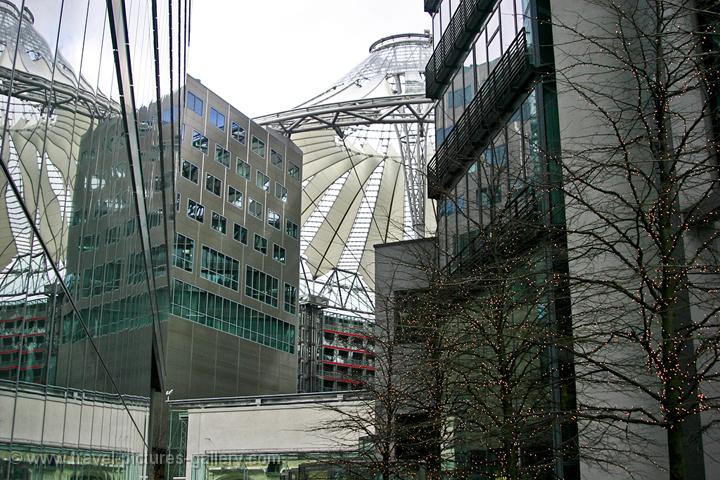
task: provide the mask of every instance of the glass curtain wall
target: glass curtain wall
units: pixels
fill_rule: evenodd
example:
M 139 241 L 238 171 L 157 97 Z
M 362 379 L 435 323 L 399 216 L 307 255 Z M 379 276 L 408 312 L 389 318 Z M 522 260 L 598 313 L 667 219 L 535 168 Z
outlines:
M 445 263 L 458 256 L 463 257 L 469 254 L 468 244 L 481 230 L 489 225 L 500 215 L 515 207 L 520 207 L 518 199 L 532 194 L 532 186 L 541 180 L 542 168 L 539 145 L 538 100 L 540 87 L 536 87 L 524 100 L 503 127 L 499 128 L 489 144 L 482 150 L 473 154 L 475 158 L 459 181 L 439 203 L 438 214 L 441 251 L 445 257 Z
M 523 28 L 525 28 L 526 37 L 531 40 L 530 25 L 529 0 L 502 0 L 497 3 L 473 41 L 472 46 L 465 58 L 462 65 L 455 74 L 442 95 L 442 101 L 437 103 L 435 112 L 436 144 L 439 147 L 453 130 L 454 126 L 482 86 L 504 53 Z M 436 16 L 442 16 L 444 11 L 453 11 L 450 5 L 446 6 L 449 0 L 445 0 Z M 436 35 L 435 40 L 440 41 Z
M 115 0 L 0 0 L 0 349 L 0 478 L 138 478 L 147 471 L 151 391 L 162 388 L 162 340 L 158 323 L 168 308 L 167 239 L 171 232 L 173 160 L 176 154 L 180 108 L 176 94 L 184 83 L 187 5 L 185 1 Z

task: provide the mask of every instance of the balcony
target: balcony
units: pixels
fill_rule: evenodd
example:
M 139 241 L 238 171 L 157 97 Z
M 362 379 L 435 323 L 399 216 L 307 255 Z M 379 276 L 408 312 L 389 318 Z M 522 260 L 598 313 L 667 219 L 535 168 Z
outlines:
M 471 274 L 480 265 L 494 262 L 499 258 L 505 258 L 533 244 L 541 232 L 542 216 L 542 209 L 534 188 L 527 186 L 514 194 L 511 200 L 495 212 L 489 225 L 485 227 L 485 231 L 492 231 L 493 235 L 476 236 L 470 240 L 464 249 L 448 262 L 447 267 L 450 273 L 457 275 Z M 514 241 L 507 241 L 510 237 Z
M 439 199 L 452 186 L 458 175 L 462 174 L 474 159 L 473 152 L 485 147 L 491 136 L 496 132 L 498 125 L 507 115 L 520 95 L 526 91 L 528 85 L 535 77 L 537 70 L 533 64 L 527 45 L 524 28 L 517 35 L 455 125 L 452 131 L 436 151 L 435 155 L 428 164 L 428 194 L 430 198 Z
M 455 71 L 463 60 L 480 26 L 495 5 L 495 0 L 463 0 L 458 6 L 434 51 L 425 69 L 426 87 L 426 97 L 437 99 Z M 426 12 L 429 7 L 437 9 L 439 3 L 426 0 L 425 5 Z

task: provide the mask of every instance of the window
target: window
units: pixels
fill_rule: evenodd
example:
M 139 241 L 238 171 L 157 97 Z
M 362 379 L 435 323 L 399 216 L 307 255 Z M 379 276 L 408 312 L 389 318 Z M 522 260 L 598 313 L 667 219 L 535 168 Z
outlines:
M 286 220 L 286 234 L 291 237 L 297 239 L 299 236 L 299 229 L 298 225 L 294 223 L 289 220 Z
M 236 171 L 238 175 L 248 180 L 250 179 L 251 173 L 251 169 L 250 165 L 246 162 L 243 161 L 238 158 L 237 161 Z
M 243 193 L 235 188 L 229 185 L 228 190 L 228 194 L 227 201 L 234 206 L 238 208 L 242 208 L 243 204 Z
M 208 152 L 208 138 L 195 130 L 193 130 L 192 137 L 191 145 L 195 148 L 199 149 L 202 153 L 207 154 Z
M 211 107 L 210 114 L 210 122 L 214 125 L 220 130 L 224 131 L 225 125 L 225 116 L 219 112 L 215 109 Z
M 273 244 L 273 259 L 281 263 L 285 264 L 286 262 L 286 253 L 285 248 L 282 247 L 276 244 Z
M 295 286 L 285 283 L 284 286 L 284 310 L 289 313 L 293 314 L 296 313 L 297 290 Z
M 399 291 L 395 293 L 395 303 L 398 307 L 394 311 L 395 333 L 397 341 L 403 344 L 420 344 L 425 340 L 427 327 L 433 323 L 432 315 L 423 304 L 422 298 L 418 296 L 418 293 L 413 291 Z M 416 313 L 424 311 L 425 315 Z
M 127 221 L 125 228 L 125 234 L 126 236 L 130 236 L 134 234 L 136 227 L 136 219 L 132 219 Z
M 263 214 L 263 204 L 249 197 L 248 211 L 249 209 L 250 214 L 262 220 Z
M 293 353 L 295 346 L 295 327 L 288 323 L 232 301 L 215 294 L 180 281 L 175 278 L 172 290 L 171 313 L 191 321 L 268 346 L 284 352 Z
M 263 254 L 267 254 L 267 246 L 268 244 L 267 239 L 257 234 L 254 234 L 254 249 L 259 252 Z
M 115 226 L 110 228 L 106 231 L 106 244 L 113 244 L 118 242 L 120 237 L 120 228 L 119 226 Z
M 242 144 L 245 144 L 246 138 L 246 130 L 237 123 L 233 121 L 231 124 L 231 137 Z
M 223 234 L 227 233 L 226 232 L 226 225 L 227 221 L 225 217 L 213 211 L 211 217 L 211 224 L 212 228 Z
M 111 291 L 119 289 L 120 287 L 122 275 L 122 263 L 120 260 L 108 263 L 105 266 L 103 288 L 104 291 Z
M 87 211 L 78 210 L 73 212 L 71 220 L 71 226 L 80 225 L 78 224 L 85 223 L 85 222 L 87 214 Z
M 128 260 L 127 283 L 130 284 L 135 284 L 139 283 L 143 281 L 145 277 L 145 269 L 144 258 L 143 253 L 135 253 L 129 255 Z
M 79 247 L 80 251 L 91 251 L 95 250 L 98 246 L 98 237 L 95 235 L 86 235 L 81 238 L 81 241 Z
M 194 249 L 194 240 L 178 233 L 176 237 L 173 255 L 173 265 L 191 273 L 193 269 Z
M 283 185 L 276 182 L 275 185 L 275 196 L 284 202 L 287 202 L 288 192 L 286 188 Z
M 211 174 L 207 174 L 206 179 L 206 190 L 207 190 L 216 195 L 219 196 L 221 195 L 222 187 L 222 181 Z
M 206 246 L 202 246 L 201 267 L 201 276 L 206 279 L 225 287 L 238 291 L 239 287 L 239 262 L 231 257 L 225 255 Z
M 248 239 L 247 241 L 248 232 L 246 228 L 240 225 L 234 224 L 233 236 L 234 240 L 238 241 L 243 244 L 247 246 Z
M 205 222 L 204 221 L 204 206 L 198 203 L 191 199 L 188 199 L 187 215 L 191 218 L 196 220 L 201 223 Z
M 493 208 L 502 202 L 502 190 L 499 188 L 486 187 L 482 187 L 476 191 L 476 203 L 482 207 Z
M 265 158 L 265 143 L 261 140 L 254 136 L 253 135 L 251 142 L 251 151 L 260 157 Z
M 274 277 L 256 269 L 248 265 L 246 268 L 246 287 L 245 294 L 250 297 L 277 308 L 278 300 L 279 280 Z
M 220 163 L 226 167 L 229 167 L 230 163 L 230 152 L 219 145 L 215 144 L 215 160 Z
M 163 209 L 159 209 L 151 212 L 147 215 L 147 220 L 148 228 L 155 228 L 161 225 L 164 219 L 164 214 Z
M 280 230 L 281 226 L 281 219 L 280 214 L 269 209 L 268 208 L 267 215 L 267 223 L 272 226 L 272 227 L 277 229 Z
M 187 91 L 187 108 L 192 111 L 201 116 L 203 115 L 204 107 L 203 100 L 190 91 Z
M 168 108 L 163 109 L 161 119 L 161 123 L 166 124 L 171 123 L 172 119 L 179 119 L 178 108 L 176 104 L 172 109 Z
M 269 191 L 270 181 L 269 177 L 264 174 L 259 170 L 257 170 L 256 173 L 256 186 L 261 189 L 265 191 Z
M 283 161 L 283 156 L 279 153 L 273 149 L 271 149 L 270 160 L 271 160 L 271 164 L 276 167 L 282 169 Z
M 288 175 L 296 180 L 300 181 L 300 170 L 298 166 L 290 162 L 288 164 Z
M 158 245 L 160 246 L 151 247 L 151 254 L 150 252 L 151 260 L 152 270 L 155 277 L 166 275 L 167 255 L 168 251 L 165 245 Z

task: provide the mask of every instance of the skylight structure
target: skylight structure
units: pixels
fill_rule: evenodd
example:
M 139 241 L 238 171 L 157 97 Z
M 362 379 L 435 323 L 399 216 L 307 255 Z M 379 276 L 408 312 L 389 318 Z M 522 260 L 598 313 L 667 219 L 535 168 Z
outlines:
M 374 245 L 384 243 L 422 237 L 435 230 L 434 209 L 427 205 L 425 171 L 426 159 L 434 153 L 433 105 L 424 95 L 424 70 L 433 49 L 429 34 L 401 34 L 383 38 L 372 44 L 367 57 L 346 75 L 323 92 L 294 109 L 262 117 L 255 121 L 286 133 L 304 151 L 301 250 L 303 262 L 302 295 L 321 295 L 328 299 L 328 285 L 341 272 L 343 277 L 351 275 L 363 285 L 357 291 L 372 292 L 374 285 Z M 367 305 L 367 298 L 352 303 Z

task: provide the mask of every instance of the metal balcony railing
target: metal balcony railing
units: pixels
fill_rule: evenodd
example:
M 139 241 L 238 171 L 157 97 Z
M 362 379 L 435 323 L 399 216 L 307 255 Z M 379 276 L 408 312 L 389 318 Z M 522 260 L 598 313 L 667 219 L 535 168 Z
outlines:
M 524 92 L 537 71 L 528 52 L 525 30 L 522 29 L 505 52 L 464 112 L 457 121 L 452 131 L 438 149 L 428 164 L 428 197 L 436 199 L 440 198 L 474 159 L 472 152 L 484 147 L 495 132 L 498 124 L 507 115 L 517 99 L 520 92 Z
M 492 263 L 507 254 L 507 249 L 522 250 L 528 244 L 532 244 L 533 240 L 541 231 L 540 227 L 543 219 L 540 206 L 535 189 L 529 185 L 514 193 L 510 201 L 494 212 L 491 223 L 484 227 L 485 232 L 492 231 L 494 235 L 479 235 L 469 241 L 467 245 L 448 262 L 447 268 L 451 273 L 460 274 L 472 273 L 477 266 L 487 262 Z M 499 244 L 491 244 L 488 239 Z M 513 241 L 507 241 L 510 237 Z M 522 235 L 517 234 L 522 231 Z
M 481 24 L 492 10 L 496 0 L 462 0 L 458 6 L 434 51 L 425 69 L 426 87 L 426 96 L 429 98 L 438 99 L 441 92 L 463 60 Z M 425 4 L 427 12 L 428 3 L 433 3 L 426 0 Z

